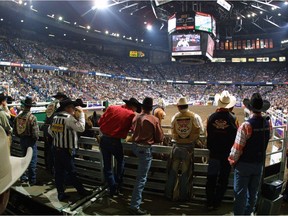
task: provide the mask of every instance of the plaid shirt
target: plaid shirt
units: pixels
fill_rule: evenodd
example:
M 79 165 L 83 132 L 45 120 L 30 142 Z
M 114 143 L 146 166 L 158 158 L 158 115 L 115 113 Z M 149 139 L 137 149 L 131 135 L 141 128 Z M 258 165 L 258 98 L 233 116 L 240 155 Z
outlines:
M 251 137 L 253 129 L 249 122 L 244 122 L 238 129 L 234 144 L 231 149 L 230 156 L 229 154 L 228 160 L 231 166 L 233 166 L 236 164 L 243 152 L 243 150 L 246 145 L 247 140 Z M 271 139 L 272 135 L 272 125 L 271 121 L 269 121 L 270 137 Z M 261 114 L 257 114 L 253 113 L 253 114 L 251 117 L 261 116 Z

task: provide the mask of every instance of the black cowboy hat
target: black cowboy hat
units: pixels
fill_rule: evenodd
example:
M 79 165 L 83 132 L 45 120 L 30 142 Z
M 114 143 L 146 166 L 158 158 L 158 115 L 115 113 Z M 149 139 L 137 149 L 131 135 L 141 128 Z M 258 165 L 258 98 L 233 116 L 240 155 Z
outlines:
M 183 35 L 179 38 L 185 38 L 185 39 L 187 38 Z
M 0 96 L 0 103 L 6 100 L 7 98 L 8 97 L 3 94 L 5 93 L 1 93 Z
M 128 100 L 124 100 L 122 101 L 126 103 L 124 104 L 135 106 L 137 108 L 136 112 L 139 113 L 141 112 L 141 103 L 136 99 L 132 97 L 133 98 L 131 98 Z
M 64 110 L 67 106 L 74 105 L 75 107 L 80 105 L 79 104 L 79 103 L 75 101 L 73 101 L 69 98 L 67 98 L 65 99 L 60 102 L 60 106 L 57 111 L 60 112 L 60 111 L 64 111 Z
M 141 104 L 143 108 L 147 109 L 152 110 L 153 106 L 153 99 L 150 97 L 145 97 L 142 104 Z
M 57 99 L 60 98 L 65 98 L 63 99 L 68 98 L 63 92 L 57 92 L 57 94 L 52 96 L 53 97 Z
M 11 96 L 7 96 L 7 102 L 8 104 L 12 104 L 12 103 L 14 100 Z
M 26 107 L 32 107 L 36 105 L 35 101 L 34 103 L 31 97 L 26 97 L 24 101 L 23 99 L 21 102 L 21 106 L 22 105 Z
M 78 104 L 78 106 L 80 106 L 84 108 L 87 107 L 87 104 L 84 104 L 82 100 L 83 99 L 76 99 L 76 101 Z
M 247 98 L 243 100 L 243 104 L 250 110 L 256 112 L 263 112 L 267 111 L 270 107 L 270 102 L 266 100 L 263 100 L 260 94 L 258 93 L 254 93 L 249 101 Z

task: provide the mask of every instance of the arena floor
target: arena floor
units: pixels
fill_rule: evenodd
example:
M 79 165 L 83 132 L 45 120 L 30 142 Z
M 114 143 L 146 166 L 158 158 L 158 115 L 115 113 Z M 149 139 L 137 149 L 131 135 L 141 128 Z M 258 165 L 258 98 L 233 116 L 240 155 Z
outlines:
M 194 112 L 201 116 L 203 122 L 205 123 L 209 115 L 211 115 L 217 108 L 214 106 L 201 106 L 197 105 L 199 106 L 190 106 L 189 109 Z M 166 114 L 166 116 L 164 120 L 162 125 L 170 125 L 172 117 L 173 117 L 176 112 L 178 112 L 178 110 L 176 106 L 174 105 L 169 105 L 171 106 L 167 106 L 165 110 Z M 239 123 L 242 123 L 244 120 L 244 112 L 243 108 L 234 108 L 234 111 L 239 121 Z

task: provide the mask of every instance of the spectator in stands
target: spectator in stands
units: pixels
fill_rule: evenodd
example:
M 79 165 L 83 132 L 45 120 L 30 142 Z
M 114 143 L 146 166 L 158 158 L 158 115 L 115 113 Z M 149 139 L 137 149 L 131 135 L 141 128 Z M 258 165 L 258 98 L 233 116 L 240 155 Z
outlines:
M 128 100 L 123 100 L 125 103 L 125 105 L 119 106 L 109 106 L 99 120 L 100 130 L 103 134 L 101 138 L 100 145 L 101 151 L 103 156 L 104 168 L 104 173 L 106 181 L 110 189 L 110 196 L 116 195 L 120 186 L 122 182 L 124 167 L 124 162 L 123 149 L 121 139 L 125 139 L 132 125 L 132 121 L 135 116 L 136 111 L 140 112 L 141 108 L 140 104 L 135 98 L 131 98 Z M 112 155 L 114 156 L 117 162 L 117 172 L 115 176 L 112 170 L 111 159 Z
M 8 137 L 11 135 L 12 131 L 12 127 L 10 126 L 9 119 L 8 115 L 6 111 L 7 111 L 7 98 L 4 94 L 0 94 L 0 126 L 2 126 L 6 133 Z M 9 141 L 9 145 L 10 147 L 10 143 Z
M 207 121 L 207 147 L 210 153 L 209 156 L 209 163 L 208 167 L 206 188 L 207 204 L 208 209 L 217 209 L 220 205 L 226 191 L 229 179 L 231 167 L 227 159 L 229 155 L 231 148 L 234 143 L 235 138 L 237 131 L 238 126 L 238 122 L 235 116 L 231 114 L 230 109 L 234 107 L 236 103 L 236 99 L 234 96 L 230 95 L 228 91 L 223 91 L 221 94 L 217 103 L 218 105 L 217 111 L 210 116 Z
M 200 134 L 200 125 L 198 121 L 199 120 L 195 118 L 195 114 L 189 110 L 189 106 L 186 98 L 183 97 L 178 100 L 177 105 L 179 112 L 175 114 L 172 118 L 171 126 L 172 132 L 172 138 L 176 143 L 173 147 L 172 158 L 170 164 L 167 183 L 166 188 L 166 196 L 171 199 L 176 200 L 190 200 L 190 196 L 192 195 L 192 185 L 193 167 L 194 147 L 196 142 L 199 138 Z M 175 191 L 175 185 L 177 185 L 179 181 L 179 186 Z M 181 171 L 181 176 L 177 175 Z
M 47 107 L 46 112 L 46 116 L 43 127 L 42 125 L 42 129 L 44 134 L 44 151 L 45 165 L 47 170 L 52 174 L 54 173 L 54 156 L 53 151 L 54 153 L 54 147 L 52 143 L 53 142 L 53 138 L 51 136 L 48 132 L 48 129 L 51 124 L 56 113 L 56 111 L 60 106 L 60 102 L 67 98 L 67 96 L 62 92 L 57 92 L 57 94 L 52 96 L 52 97 L 56 99 L 50 103 Z
M 255 211 L 255 207 L 262 174 L 263 167 L 265 163 L 266 154 L 266 150 L 271 134 L 272 126 L 271 121 L 262 116 L 261 112 L 264 112 L 268 110 L 270 106 L 270 102 L 262 99 L 261 95 L 258 93 L 254 93 L 250 99 L 244 99 L 243 104 L 250 110 L 252 114 L 249 120 L 241 124 L 237 132 L 236 138 L 228 159 L 230 163 L 234 168 L 234 192 L 235 196 L 234 207 L 234 215 L 250 215 Z
M 17 157 L 11 157 L 9 151 L 9 149 L 7 141 L 7 137 L 6 133 L 2 127 L 0 126 L 0 164 L 1 164 L 0 169 L 0 214 L 3 214 L 5 210 L 9 200 L 10 193 L 10 189 L 9 189 L 19 178 L 25 171 L 29 165 L 32 157 L 32 150 L 30 147 L 27 151 L 27 153 L 23 158 Z
M 27 151 L 28 148 L 31 147 L 33 151 L 32 159 L 29 165 L 28 172 L 28 177 L 26 173 L 24 173 L 21 177 L 21 182 L 26 182 L 29 180 L 30 187 L 36 184 L 37 183 L 36 178 L 37 155 L 37 148 L 36 141 L 38 140 L 39 136 L 39 129 L 36 117 L 30 111 L 31 107 L 35 105 L 30 97 L 28 97 L 23 101 L 21 101 L 21 103 L 24 107 L 23 111 L 16 117 L 14 124 L 14 132 L 16 136 L 20 138 L 20 143 L 23 155 L 26 155 Z
M 139 159 L 138 167 L 137 176 L 132 195 L 130 207 L 130 212 L 135 215 L 144 215 L 148 212 L 140 208 L 140 206 L 142 199 L 142 193 L 146 183 L 147 179 L 147 175 L 151 165 L 152 159 L 151 145 L 162 142 L 164 137 L 162 129 L 160 124 L 159 119 L 152 115 L 151 113 L 153 106 L 153 98 L 147 97 L 143 100 L 142 107 L 142 113 L 134 117 L 132 126 L 133 134 L 132 138 L 133 144 L 133 152 Z
M 61 201 L 68 199 L 69 197 L 65 192 L 64 186 L 65 174 L 67 174 L 66 177 L 70 180 L 72 184 L 76 189 L 79 195 L 83 196 L 87 196 L 91 194 L 91 191 L 86 190 L 76 176 L 76 172 L 73 160 L 75 153 L 75 149 L 78 148 L 78 139 L 77 132 L 83 132 L 85 129 L 85 119 L 84 114 L 82 109 L 77 102 L 73 101 L 68 97 L 60 102 L 60 106 L 57 113 L 48 129 L 50 134 L 53 138 L 53 143 L 55 147 L 55 182 L 58 194 L 58 200 Z M 75 106 L 81 113 L 78 121 L 74 117 Z

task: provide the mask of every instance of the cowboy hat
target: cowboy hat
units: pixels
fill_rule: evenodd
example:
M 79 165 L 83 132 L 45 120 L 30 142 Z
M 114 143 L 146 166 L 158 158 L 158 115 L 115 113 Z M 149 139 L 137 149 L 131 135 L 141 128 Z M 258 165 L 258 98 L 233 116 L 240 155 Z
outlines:
M 258 93 L 254 93 L 251 97 L 251 99 L 246 98 L 243 100 L 243 104 L 250 110 L 256 112 L 263 112 L 267 111 L 270 107 L 270 102 L 266 100 L 263 100 L 260 94 Z
M 180 98 L 179 98 L 177 102 L 177 106 L 181 106 L 188 105 L 187 99 L 184 97 Z
M 74 107 L 79 106 L 79 103 L 75 101 L 73 101 L 69 98 L 67 98 L 61 101 L 60 102 L 60 106 L 57 110 L 57 112 L 64 111 L 64 109 L 68 106 L 73 105 Z
M 60 98 L 65 98 L 63 99 L 68 98 L 63 92 L 57 92 L 57 94 L 52 96 L 53 97 L 57 99 Z
M 7 96 L 7 102 L 8 104 L 12 104 L 12 103 L 14 100 L 11 96 Z
M 84 104 L 82 100 L 83 99 L 76 99 L 76 101 L 78 104 L 78 106 L 80 106 L 84 108 L 87 107 L 87 104 Z
M 133 106 L 137 108 L 136 112 L 139 113 L 141 112 L 141 103 L 136 99 L 132 97 L 133 98 L 131 98 L 128 100 L 123 100 L 123 102 L 129 106 Z
M 10 156 L 9 151 L 9 147 L 6 133 L 2 127 L 0 127 L 0 163 L 1 164 L 0 169 L 0 194 L 1 194 L 8 190 L 20 177 L 26 170 L 28 167 L 32 158 L 32 149 L 30 146 L 27 150 L 26 156 L 24 157 L 18 157 Z
M 35 101 L 34 103 L 31 97 L 26 97 L 24 101 L 23 99 L 21 102 L 21 105 L 28 107 L 31 107 L 36 105 Z
M 7 96 L 4 95 L 4 93 L 1 93 L 0 96 L 0 103 L 6 100 L 7 100 Z
M 230 95 L 230 93 L 226 90 L 224 90 L 218 97 L 219 98 L 218 101 L 218 107 L 223 108 L 229 109 L 230 108 L 234 107 L 236 103 L 236 98 L 234 96 Z M 217 94 L 216 96 L 215 94 L 215 98 L 217 98 Z
M 143 108 L 147 109 L 152 110 L 153 106 L 153 99 L 150 97 L 145 97 L 142 104 L 141 104 Z

